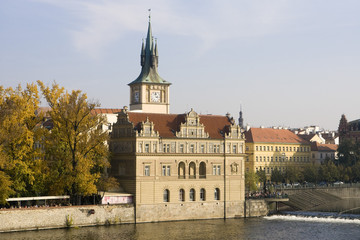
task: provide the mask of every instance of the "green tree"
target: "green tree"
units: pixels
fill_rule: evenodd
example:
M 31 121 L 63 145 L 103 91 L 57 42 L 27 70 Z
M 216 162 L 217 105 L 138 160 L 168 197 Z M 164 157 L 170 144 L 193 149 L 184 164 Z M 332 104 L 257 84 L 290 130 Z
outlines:
M 257 184 L 259 181 L 258 175 L 252 171 L 247 171 L 249 172 L 245 172 L 245 188 L 249 191 L 251 192 L 259 190 L 258 189 Z
M 276 168 L 272 171 L 271 176 L 271 181 L 274 183 L 281 183 L 283 181 L 284 177 L 282 173 Z
M 82 93 L 78 90 L 69 93 L 54 83 L 51 88 L 45 86 L 41 81 L 37 81 L 51 109 L 49 112 L 53 125 L 53 127 L 46 137 L 45 147 L 51 170 L 51 185 L 50 192 L 54 194 L 62 194 L 66 193 L 74 197 L 82 195 L 86 196 L 97 193 L 96 184 L 100 177 L 105 167 L 109 166 L 108 159 L 109 154 L 107 145 L 108 137 L 108 132 L 102 130 L 102 126 L 107 123 L 104 116 L 94 114 L 93 111 L 99 104 L 88 101 L 86 94 Z M 75 203 L 77 202 L 76 198 L 73 198 Z
M 284 175 L 286 181 L 292 183 L 297 182 L 295 181 L 299 181 L 299 177 L 300 173 L 295 167 L 288 167 L 286 170 L 285 174 Z
M 319 167 L 317 165 L 313 164 L 305 166 L 304 171 L 303 169 L 303 174 L 304 180 L 309 182 L 316 183 L 319 181 Z

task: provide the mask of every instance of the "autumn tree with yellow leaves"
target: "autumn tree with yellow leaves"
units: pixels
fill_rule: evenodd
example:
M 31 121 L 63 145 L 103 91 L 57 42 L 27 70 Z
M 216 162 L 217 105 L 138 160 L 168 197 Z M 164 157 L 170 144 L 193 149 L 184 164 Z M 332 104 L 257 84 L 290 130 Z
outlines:
M 49 161 L 49 167 L 51 170 L 51 175 L 49 189 L 49 194 L 70 194 L 73 198 L 73 203 L 78 203 L 77 196 L 85 196 L 97 193 L 96 185 L 100 178 L 104 168 L 109 166 L 108 160 L 109 152 L 106 142 L 108 141 L 108 133 L 102 130 L 102 126 L 106 124 L 105 116 L 94 114 L 93 110 L 100 105 L 87 100 L 87 95 L 76 89 L 70 93 L 63 88 L 54 83 L 51 88 L 46 86 L 40 81 L 37 82 L 47 102 L 51 109 L 48 113 L 51 119 L 53 126 L 46 137 L 45 143 L 46 157 Z
M 5 89 L 0 85 L 0 202 L 4 203 L 5 199 L 10 195 L 21 196 L 30 196 L 44 194 L 45 181 L 48 170 L 43 159 L 43 153 L 40 148 L 35 147 L 35 143 L 41 142 L 44 131 L 41 127 L 42 115 L 35 113 L 39 106 L 39 94 L 36 84 L 27 84 L 26 88 L 22 89 L 20 85 L 16 89 L 10 88 Z

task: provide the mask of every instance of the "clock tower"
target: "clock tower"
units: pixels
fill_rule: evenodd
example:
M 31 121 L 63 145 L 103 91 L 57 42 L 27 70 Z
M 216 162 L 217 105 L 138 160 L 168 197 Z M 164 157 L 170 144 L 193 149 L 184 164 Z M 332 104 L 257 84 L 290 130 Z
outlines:
M 150 16 L 149 17 L 148 31 L 147 33 L 146 42 L 142 41 L 141 56 L 141 65 L 142 69 L 140 74 L 135 80 L 128 84 L 130 88 L 130 111 L 135 111 L 151 113 L 169 113 L 169 87 L 171 84 L 160 77 L 158 73 L 158 53 L 157 42 L 152 36 Z

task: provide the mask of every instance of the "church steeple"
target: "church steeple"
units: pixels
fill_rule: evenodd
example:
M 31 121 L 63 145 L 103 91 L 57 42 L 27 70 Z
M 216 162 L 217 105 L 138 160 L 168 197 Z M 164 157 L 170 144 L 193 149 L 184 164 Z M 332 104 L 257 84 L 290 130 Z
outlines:
M 135 80 L 128 84 L 130 87 L 130 111 L 138 111 L 156 113 L 169 113 L 169 108 L 170 104 L 169 101 L 170 97 L 169 92 L 169 86 L 172 84 L 161 78 L 158 72 L 158 60 L 159 56 L 158 51 L 157 39 L 154 39 L 152 34 L 151 17 L 149 13 L 149 19 L 146 39 L 142 41 L 140 58 L 141 72 L 139 76 Z
M 151 18 L 149 14 L 149 19 L 147 35 L 145 45 L 144 47 L 144 42 L 142 43 L 141 54 L 141 65 L 142 67 L 140 75 L 133 82 L 129 83 L 130 86 L 134 84 L 141 83 L 149 83 L 164 84 L 169 85 L 171 84 L 159 76 L 158 71 L 158 52 L 157 41 L 155 41 L 152 35 Z
M 241 104 L 240 106 L 239 119 L 238 118 L 239 126 L 242 128 L 244 128 L 243 123 L 242 108 Z

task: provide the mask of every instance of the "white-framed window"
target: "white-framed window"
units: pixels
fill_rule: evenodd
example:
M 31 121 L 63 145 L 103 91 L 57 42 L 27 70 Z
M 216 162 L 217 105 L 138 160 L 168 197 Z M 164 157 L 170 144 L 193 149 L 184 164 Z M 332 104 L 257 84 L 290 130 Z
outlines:
M 150 165 L 145 165 L 144 168 L 144 176 L 150 176 Z
M 195 148 L 194 144 L 191 144 L 190 147 L 190 153 L 194 153 L 195 152 Z
M 201 148 L 201 153 L 205 153 L 205 146 L 203 144 L 199 147 Z
M 150 149 L 150 145 L 149 144 L 145 144 L 145 153 L 149 153 Z
M 180 145 L 179 149 L 180 153 L 184 153 L 184 144 L 180 144 Z
M 237 146 L 235 145 L 233 145 L 233 154 L 237 153 Z

